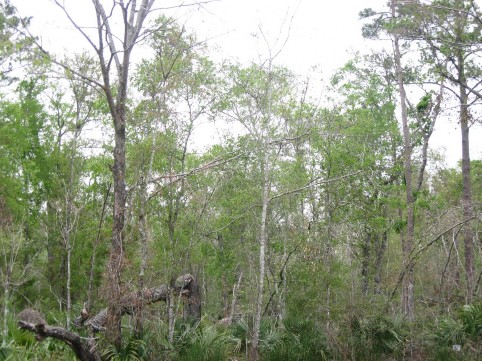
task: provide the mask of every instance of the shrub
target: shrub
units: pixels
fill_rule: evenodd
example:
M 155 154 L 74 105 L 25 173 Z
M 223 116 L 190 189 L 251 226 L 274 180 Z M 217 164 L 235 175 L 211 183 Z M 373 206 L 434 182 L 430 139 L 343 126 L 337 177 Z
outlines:
M 277 326 L 273 326 L 270 332 L 262 334 L 262 338 L 260 348 L 263 360 L 295 361 L 328 360 L 329 354 L 324 335 L 314 322 L 308 319 L 303 319 L 287 318 L 284 322 Z
M 408 332 L 407 327 L 402 317 L 395 317 L 391 318 L 381 315 L 375 315 L 375 316 L 364 318 L 353 316 L 350 321 L 348 333 L 348 342 L 353 359 L 360 360 L 377 360 L 382 358 L 382 356 L 391 356 L 395 357 L 400 356 L 403 352 Z
M 477 304 L 466 305 L 461 308 L 455 319 L 450 317 L 445 317 L 439 320 L 435 325 L 431 339 L 432 338 L 433 360 L 479 360 L 482 355 L 482 303 Z M 461 351 L 455 351 L 453 345 L 461 345 Z

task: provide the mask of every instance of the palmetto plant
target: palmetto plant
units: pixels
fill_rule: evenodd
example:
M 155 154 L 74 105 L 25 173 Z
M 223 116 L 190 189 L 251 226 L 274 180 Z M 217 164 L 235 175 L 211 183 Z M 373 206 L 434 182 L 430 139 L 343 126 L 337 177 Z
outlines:
M 110 361 L 138 361 L 142 360 L 143 356 L 146 352 L 145 351 L 145 344 L 142 340 L 136 339 L 131 339 L 128 343 L 123 346 L 120 350 L 116 349 L 114 345 L 109 345 L 106 349 L 103 354 L 103 358 Z
M 463 306 L 458 313 L 456 318 L 446 316 L 437 322 L 433 335 L 435 359 L 457 360 L 461 359 L 468 360 L 479 360 L 482 355 L 482 302 Z M 454 352 L 455 345 L 463 346 L 460 351 Z
M 459 320 L 455 320 L 449 317 L 445 317 L 438 321 L 434 335 L 435 342 L 439 346 L 447 346 L 452 347 L 452 345 L 463 345 L 466 339 L 466 335 L 464 331 L 464 327 L 463 323 Z
M 327 347 L 325 337 L 315 323 L 307 319 L 301 319 L 289 318 L 277 325 L 273 325 L 269 332 L 265 333 L 262 339 L 262 348 L 261 348 L 263 359 L 277 361 L 318 361 L 327 360 L 329 356 L 328 348 Z
M 241 341 L 231 334 L 227 329 L 220 328 L 202 321 L 198 323 L 179 323 L 176 328 L 173 342 L 170 342 L 165 335 L 157 334 L 158 342 L 162 347 L 162 353 L 164 358 L 170 360 L 195 361 L 215 361 L 217 360 L 222 361 L 226 360 L 232 355 L 240 351 Z M 163 359 L 159 354 L 157 359 Z
M 407 333 L 404 322 L 402 317 L 395 317 L 391 318 L 381 315 L 377 315 L 372 317 L 364 318 L 352 317 L 350 324 L 350 335 L 349 337 L 352 351 L 357 360 L 371 360 L 384 355 L 396 355 L 402 352 L 405 342 L 405 337 Z
M 482 301 L 481 303 L 468 305 L 463 306 L 459 316 L 464 328 L 464 332 L 471 338 L 475 340 L 482 336 Z

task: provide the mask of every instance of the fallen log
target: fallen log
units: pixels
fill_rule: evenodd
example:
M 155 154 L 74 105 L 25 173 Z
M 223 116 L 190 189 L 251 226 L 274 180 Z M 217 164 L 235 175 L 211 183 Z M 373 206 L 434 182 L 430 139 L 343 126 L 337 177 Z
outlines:
M 39 342 L 48 337 L 60 340 L 68 344 L 74 352 L 78 359 L 82 361 L 100 361 L 101 359 L 95 348 L 95 341 L 92 339 L 83 339 L 76 333 L 67 330 L 61 327 L 55 327 L 47 325 L 42 315 L 38 311 L 31 309 L 26 309 L 16 316 L 19 318 L 18 324 L 19 328 L 33 332 L 37 341 Z
M 41 341 L 47 337 L 51 337 L 62 341 L 70 346 L 80 361 L 100 361 L 101 359 L 97 351 L 94 334 L 98 332 L 105 331 L 105 327 L 107 318 L 107 308 L 106 307 L 90 318 L 88 310 L 82 310 L 81 315 L 74 320 L 74 324 L 78 327 L 87 326 L 92 337 L 87 338 L 83 338 L 78 334 L 61 327 L 56 327 L 47 325 L 42 315 L 37 311 L 30 309 L 24 310 L 17 316 L 19 319 L 18 324 L 19 328 L 33 332 L 37 340 Z M 120 299 L 121 315 L 133 315 L 138 310 L 150 304 L 161 301 L 166 301 L 169 296 L 169 286 L 164 285 L 154 288 L 144 289 L 140 292 L 132 292 L 125 295 Z M 189 316 L 199 320 L 201 311 L 199 289 L 195 278 L 188 273 L 177 278 L 172 286 L 177 294 L 181 295 L 186 301 L 185 307 Z

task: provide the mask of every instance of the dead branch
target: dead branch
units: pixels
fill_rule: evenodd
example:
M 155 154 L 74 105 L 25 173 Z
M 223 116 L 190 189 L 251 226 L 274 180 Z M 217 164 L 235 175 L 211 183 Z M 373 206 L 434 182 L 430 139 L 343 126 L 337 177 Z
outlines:
M 327 184 L 351 177 L 360 173 L 363 170 L 359 170 L 354 172 L 337 177 L 323 180 L 319 180 L 323 178 L 321 177 L 315 178 L 304 185 L 298 188 L 286 191 L 286 192 L 281 193 L 274 196 L 269 199 L 270 202 L 274 200 L 290 194 L 297 193 L 305 190 L 315 185 Z
M 426 245 L 418 249 L 415 253 L 415 248 L 412 249 L 409 256 L 409 260 L 405 266 L 401 270 L 398 277 L 397 282 L 392 291 L 389 295 L 385 308 L 387 309 L 405 275 L 405 271 L 410 267 L 413 266 L 423 252 L 436 242 L 445 234 L 458 226 L 462 226 L 466 223 L 476 218 L 476 215 L 469 218 L 461 221 L 451 226 L 440 233 L 430 241 Z
M 31 309 L 26 309 L 17 316 L 19 319 L 18 324 L 19 328 L 25 330 L 33 332 L 36 338 L 39 342 L 48 337 L 60 340 L 68 344 L 72 349 L 80 361 L 99 361 L 101 360 L 95 348 L 95 343 L 93 339 L 83 339 L 76 333 L 67 330 L 61 327 L 55 327 L 47 325 L 42 315 L 38 311 Z
M 100 361 L 101 359 L 97 352 L 95 339 L 93 337 L 87 338 L 83 338 L 77 333 L 73 332 L 61 327 L 49 326 L 45 321 L 43 316 L 37 311 L 31 309 L 27 309 L 18 314 L 18 328 L 35 333 L 36 340 L 41 341 L 49 337 L 57 339 L 64 342 L 71 347 L 80 361 Z M 138 292 L 132 292 L 125 295 L 120 299 L 120 303 L 121 315 L 132 315 L 139 309 L 141 304 L 143 306 L 160 301 L 166 301 L 169 295 L 169 285 L 161 285 L 161 286 L 142 290 L 141 294 Z M 200 299 L 195 278 L 188 273 L 177 278 L 173 285 L 175 291 L 187 300 L 187 306 L 191 315 L 197 318 L 200 314 Z M 104 332 L 108 314 L 105 307 L 92 317 L 90 319 L 87 310 L 82 310 L 81 315 L 72 322 L 78 327 L 87 326 L 92 335 L 100 331 Z

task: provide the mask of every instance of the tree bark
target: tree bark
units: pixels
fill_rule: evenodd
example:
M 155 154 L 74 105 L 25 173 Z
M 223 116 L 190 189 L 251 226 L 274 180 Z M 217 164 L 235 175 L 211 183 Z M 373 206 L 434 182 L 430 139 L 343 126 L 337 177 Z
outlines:
M 23 321 L 19 321 L 18 324 L 19 328 L 35 333 L 37 340 L 41 340 L 48 337 L 54 338 L 62 341 L 69 345 L 79 360 L 84 361 L 100 361 L 101 359 L 95 349 L 91 347 L 90 342 L 84 340 L 76 333 L 72 332 L 60 327 L 49 326 L 41 322 L 36 324 Z
M 99 46 L 93 45 L 99 58 L 103 80 L 103 87 L 113 122 L 115 134 L 114 139 L 115 143 L 113 153 L 114 163 L 112 168 L 113 176 L 114 203 L 113 210 L 113 226 L 111 240 L 111 247 L 108 265 L 108 284 L 107 288 L 108 304 L 108 313 L 106 335 L 108 341 L 115 345 L 117 349 L 121 348 L 122 339 L 121 334 L 121 317 L 122 311 L 119 307 L 122 292 L 121 275 L 124 259 L 124 252 L 123 248 L 126 204 L 126 108 L 129 69 L 131 52 L 137 41 L 144 22 L 155 0 L 143 0 L 136 8 L 136 2 L 119 2 L 114 5 L 120 6 L 123 18 L 124 34 L 121 51 L 117 51 L 114 39 L 115 37 L 110 26 L 110 19 L 99 0 L 93 0 L 97 17 Z M 116 67 L 117 77 L 116 96 L 114 97 L 111 81 L 110 67 L 112 59 Z M 110 60 L 106 60 L 104 54 L 105 48 L 110 50 Z M 104 47 L 104 38 L 107 43 Z M 87 40 L 92 44 L 92 40 Z
M 258 351 L 263 303 L 265 268 L 265 259 L 267 240 L 267 216 L 269 197 L 269 152 L 268 145 L 265 144 L 264 149 L 263 176 L 264 174 L 263 185 L 262 206 L 260 235 L 259 242 L 260 247 L 259 250 L 259 276 L 255 317 L 254 322 L 252 342 L 251 359 L 253 361 L 257 361 L 259 357 Z
M 10 302 L 10 280 L 9 269 L 7 269 L 6 279 L 5 279 L 4 283 L 4 287 L 3 310 L 3 322 L 2 337 L 2 341 L 1 346 L 6 348 L 7 344 L 8 332 L 8 321 Z
M 369 288 L 369 281 L 370 255 L 370 251 L 372 240 L 373 235 L 372 235 L 371 231 L 367 230 L 365 237 L 361 246 L 362 258 L 361 265 L 362 263 L 361 277 L 362 275 L 362 293 L 364 297 L 368 296 Z
M 191 306 L 192 314 L 196 319 L 200 319 L 201 314 L 200 295 L 196 280 L 191 274 L 186 274 L 177 278 L 172 288 L 167 285 L 162 285 L 155 288 L 145 288 L 141 291 L 137 291 L 131 292 L 121 297 L 119 303 L 116 307 L 120 310 L 120 315 L 135 315 L 141 303 L 143 307 L 156 302 L 163 301 L 168 302 L 170 290 L 173 289 L 175 293 L 180 294 L 183 298 L 187 300 L 187 304 L 198 306 Z M 108 321 L 108 308 L 104 308 L 91 318 L 86 318 L 81 315 L 74 320 L 74 324 L 78 326 L 87 326 L 92 327 L 95 332 L 104 331 L 109 326 Z M 198 310 L 196 314 L 194 310 Z
M 472 218 L 473 214 L 472 203 L 470 153 L 469 148 L 469 116 L 467 100 L 468 100 L 466 88 L 462 85 L 466 83 L 465 74 L 464 61 L 462 52 L 460 49 L 457 55 L 459 67 L 459 83 L 460 111 L 460 124 L 462 144 L 462 184 L 463 188 L 462 193 L 462 202 L 464 219 Z M 473 239 L 473 231 L 469 222 L 464 225 L 464 247 L 465 263 L 466 285 L 466 302 L 471 303 L 473 298 L 474 276 L 474 262 Z
M 408 122 L 407 102 L 404 84 L 401 61 L 401 55 L 398 36 L 395 32 L 393 35 L 393 48 L 399 94 L 400 98 L 401 114 L 404 144 L 404 171 L 406 190 L 405 189 L 406 207 L 406 218 L 407 222 L 406 229 L 406 233 L 402 243 L 403 263 L 403 267 L 406 271 L 403 279 L 402 290 L 402 309 L 408 320 L 414 320 L 414 297 L 413 293 L 414 283 L 414 274 L 413 265 L 410 260 L 410 253 L 413 247 L 414 239 L 414 201 L 412 181 L 412 163 L 411 156 L 412 150 L 410 132 Z M 391 5 L 392 17 L 396 18 L 397 14 L 396 10 L 397 0 L 392 0 Z
M 459 86 L 459 117 L 461 134 L 462 152 L 462 202 L 464 219 L 469 219 L 473 217 L 472 201 L 470 153 L 469 144 L 469 125 L 468 96 L 468 88 L 466 72 L 465 70 L 466 60 L 465 52 L 460 44 L 463 44 L 463 37 L 464 27 L 467 26 L 467 13 L 462 10 L 457 10 L 455 15 L 455 43 L 457 44 L 456 55 L 457 82 Z M 474 264 L 473 233 L 471 225 L 468 221 L 464 226 L 464 248 L 466 284 L 466 303 L 472 302 L 474 285 Z M 458 3 L 460 9 L 463 5 Z
M 184 319 L 195 320 L 193 321 L 199 322 L 201 319 L 201 299 L 200 295 L 199 286 L 196 278 L 194 278 L 190 275 L 185 275 L 187 276 L 182 276 L 183 283 L 182 288 L 182 295 L 185 299 L 184 312 L 183 310 Z M 178 290 L 180 285 L 176 285 L 176 287 Z
M 107 207 L 107 203 L 109 198 L 112 185 L 110 182 L 109 184 L 104 197 L 99 223 L 96 234 L 96 237 L 93 243 L 93 248 L 90 263 L 88 290 L 86 306 L 86 310 L 90 310 L 92 305 L 92 296 L 94 285 L 94 280 L 96 259 L 97 249 L 100 242 L 101 233 L 103 225 L 105 219 L 105 215 Z
M 382 292 L 381 288 L 382 278 L 382 263 L 383 257 L 385 253 L 388 240 L 388 234 L 386 230 L 384 230 L 381 235 L 377 236 L 375 241 L 376 251 L 375 267 L 374 290 L 374 294 L 381 294 Z

